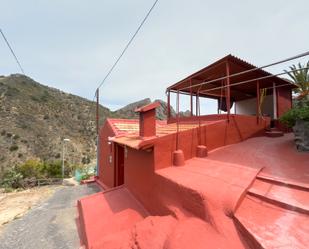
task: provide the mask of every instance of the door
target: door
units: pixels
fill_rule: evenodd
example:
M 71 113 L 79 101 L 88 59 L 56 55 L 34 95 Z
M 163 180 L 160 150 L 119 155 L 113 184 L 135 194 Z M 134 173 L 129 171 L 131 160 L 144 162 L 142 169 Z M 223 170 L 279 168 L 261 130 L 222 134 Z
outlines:
M 116 182 L 115 186 L 119 186 L 124 184 L 124 147 L 120 146 L 121 145 L 116 145 L 116 168 L 115 166 L 116 171 L 115 178 Z

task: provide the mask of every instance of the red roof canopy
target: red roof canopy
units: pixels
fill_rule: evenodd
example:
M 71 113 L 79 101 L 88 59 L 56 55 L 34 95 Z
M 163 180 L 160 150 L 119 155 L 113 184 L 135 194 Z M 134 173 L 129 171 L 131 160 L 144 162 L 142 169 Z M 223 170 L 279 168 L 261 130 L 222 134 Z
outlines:
M 230 54 L 208 66 L 167 88 L 167 91 L 178 92 L 186 94 L 190 94 L 191 91 L 194 96 L 199 92 L 201 97 L 206 97 L 218 99 L 221 95 L 225 96 L 224 89 L 226 88 L 219 88 L 225 85 L 226 80 L 219 79 L 228 75 L 226 69 L 228 63 L 229 67 L 229 75 L 231 75 L 245 71 L 255 69 L 254 71 L 235 76 L 230 77 L 230 85 L 241 82 L 251 80 L 251 82 L 236 85 L 230 87 L 231 98 L 235 100 L 239 100 L 251 98 L 256 96 L 256 80 L 254 79 L 260 78 L 259 83 L 260 88 L 268 88 L 267 94 L 272 94 L 272 89 L 274 83 L 276 87 L 280 86 L 292 89 L 298 87 L 289 81 L 271 74 L 261 69 L 256 69 L 257 67 L 249 63 Z M 200 85 L 203 82 L 207 82 L 211 81 L 213 82 Z

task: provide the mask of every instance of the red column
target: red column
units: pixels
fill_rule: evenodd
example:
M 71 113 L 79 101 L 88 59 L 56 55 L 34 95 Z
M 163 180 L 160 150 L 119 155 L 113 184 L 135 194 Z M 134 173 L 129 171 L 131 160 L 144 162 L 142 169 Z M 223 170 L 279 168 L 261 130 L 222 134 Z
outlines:
M 191 116 L 193 116 L 193 103 L 192 88 L 192 82 L 190 78 L 190 104 Z
M 167 119 L 170 119 L 170 113 L 171 115 L 170 110 L 170 91 L 168 91 L 167 98 Z
M 226 83 L 226 102 L 227 110 L 228 122 L 230 119 L 230 79 L 229 74 L 230 76 L 230 69 L 228 61 L 226 64 L 226 74 L 227 78 Z
M 198 96 L 197 92 L 195 96 L 196 98 L 196 116 L 198 116 Z
M 257 81 L 256 86 L 256 112 L 257 124 L 259 124 L 259 116 L 260 112 L 259 114 L 260 108 L 259 110 L 260 102 L 260 94 L 259 81 Z

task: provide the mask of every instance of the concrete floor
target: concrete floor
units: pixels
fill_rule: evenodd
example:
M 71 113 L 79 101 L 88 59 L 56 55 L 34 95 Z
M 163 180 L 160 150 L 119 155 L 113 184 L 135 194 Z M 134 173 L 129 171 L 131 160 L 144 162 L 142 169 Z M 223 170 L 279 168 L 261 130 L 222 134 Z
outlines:
M 36 249 L 40 248 L 49 249 L 64 249 L 79 248 L 80 244 L 78 232 L 76 224 L 77 214 L 76 202 L 80 198 L 87 195 L 101 191 L 96 185 L 92 184 L 90 185 L 85 185 L 61 188 L 54 193 L 54 195 L 44 202 L 32 209 L 23 217 L 12 222 L 6 226 L 0 236 L 0 249 Z

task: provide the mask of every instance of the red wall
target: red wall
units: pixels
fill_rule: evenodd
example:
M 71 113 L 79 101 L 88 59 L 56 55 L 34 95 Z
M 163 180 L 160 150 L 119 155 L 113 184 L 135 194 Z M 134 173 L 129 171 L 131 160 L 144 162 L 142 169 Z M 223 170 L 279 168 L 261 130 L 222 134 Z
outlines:
M 99 159 L 98 157 L 99 165 L 99 174 L 98 176 L 100 181 L 104 183 L 107 187 L 114 187 L 115 185 L 115 172 L 114 167 L 115 163 L 114 156 L 114 144 L 109 145 L 108 142 L 108 137 L 113 137 L 115 134 L 110 124 L 107 119 L 104 125 L 100 130 L 99 137 Z M 109 156 L 112 156 L 112 163 L 110 163 L 109 158 Z
M 277 117 L 279 118 L 286 112 L 290 109 L 292 108 L 292 94 L 291 90 L 287 88 L 281 87 L 282 88 L 277 88 Z M 281 130 L 285 132 L 291 132 L 291 130 L 283 124 L 278 121 L 276 124 L 277 127 Z
M 291 90 L 287 88 L 281 87 L 282 88 L 277 88 L 277 112 L 278 118 L 292 107 L 292 94 Z

